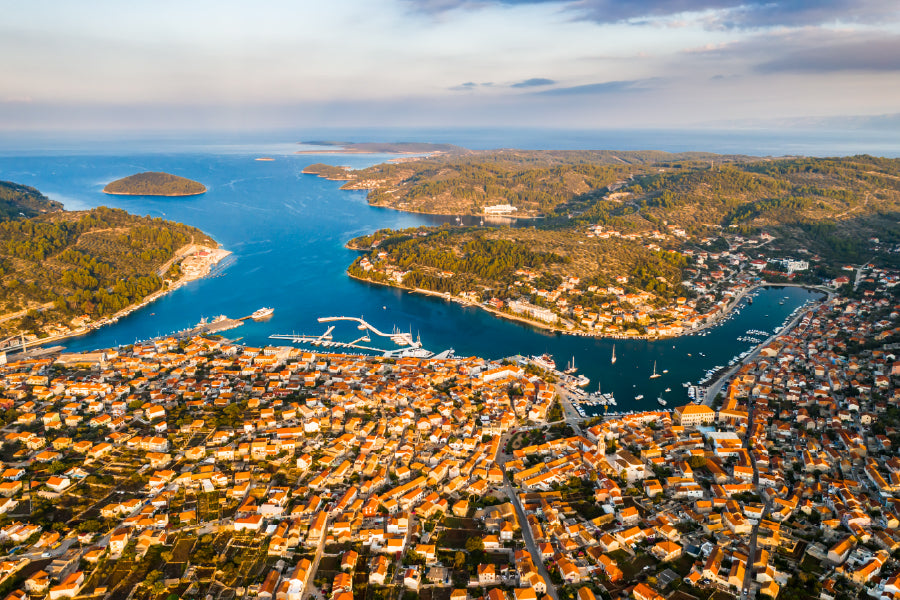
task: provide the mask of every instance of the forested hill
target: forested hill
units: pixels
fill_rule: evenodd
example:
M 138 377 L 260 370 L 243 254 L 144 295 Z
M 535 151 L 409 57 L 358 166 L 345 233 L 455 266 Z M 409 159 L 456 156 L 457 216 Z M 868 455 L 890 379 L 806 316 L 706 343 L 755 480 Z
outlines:
M 5 181 L 0 181 L 0 220 L 34 217 L 40 214 L 61 210 L 63 207 L 61 203 L 51 200 L 34 188 L 16 183 Z
M 388 201 L 392 207 L 451 213 L 468 213 L 487 202 L 507 202 L 525 211 L 540 211 L 545 218 L 533 220 L 529 227 L 427 229 L 401 232 L 382 231 L 350 241 L 349 247 L 371 252 L 365 259 L 376 268 L 366 267 L 362 257 L 349 268 L 352 275 L 388 283 L 390 273 L 401 273 L 404 285 L 451 293 L 489 289 L 500 298 L 503 291 L 519 293 L 508 285 L 519 266 L 502 247 L 511 242 L 542 256 L 557 257 L 532 266 L 542 286 L 549 290 L 565 277 L 579 277 L 583 285 L 609 286 L 621 280 L 636 292 L 646 290 L 665 300 L 685 292 L 679 284 L 687 279 L 689 263 L 678 256 L 740 248 L 751 238 L 758 240 L 736 260 L 805 258 L 813 265 L 802 280 L 818 284 L 838 276 L 845 265 L 872 262 L 879 266 L 900 267 L 900 160 L 872 157 L 756 159 L 729 156 L 700 161 L 702 155 L 661 160 L 651 153 L 632 156 L 597 153 L 564 153 L 566 163 L 552 153 L 524 153 L 511 161 L 507 155 L 491 155 L 486 163 L 467 157 L 445 162 L 380 165 L 358 172 L 354 183 L 373 182 L 370 202 Z M 391 178 L 405 169 L 401 182 Z
M 91 210 L 74 212 L 60 211 L 28 219 L 6 220 L 0 224 L 0 317 L 26 309 L 32 309 L 26 317 L 0 321 L 0 332 L 7 335 L 21 330 L 38 333 L 43 325 L 68 323 L 72 317 L 86 315 L 92 320 L 112 314 L 163 288 L 165 279 L 179 276 L 177 264 L 160 278 L 156 271 L 186 245 L 192 243 L 216 247 L 216 243 L 199 229 L 162 219 L 136 216 L 118 209 L 100 207 Z
M 582 195 L 624 183 L 632 176 L 651 172 L 670 165 L 701 164 L 705 165 L 748 161 L 749 157 L 720 155 L 696 152 L 674 154 L 658 151 L 536 151 L 511 149 L 478 152 L 380 164 L 361 170 L 352 170 L 321 164 L 311 165 L 303 171 L 331 179 L 347 181 L 344 189 L 368 189 L 370 204 L 417 212 L 440 214 L 482 214 L 484 207 L 499 204 L 510 204 L 517 209 L 516 216 L 535 216 L 545 214 L 560 204 Z
M 103 191 L 108 194 L 127 195 L 172 196 L 184 196 L 197 195 L 206 192 L 206 187 L 200 183 L 183 177 L 161 172 L 143 172 L 114 181 L 106 185 Z

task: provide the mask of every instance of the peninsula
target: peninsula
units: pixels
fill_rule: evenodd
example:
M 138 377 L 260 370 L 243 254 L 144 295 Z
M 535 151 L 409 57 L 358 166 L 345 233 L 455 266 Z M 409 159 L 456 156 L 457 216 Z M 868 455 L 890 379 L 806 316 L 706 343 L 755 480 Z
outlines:
M 47 198 L 34 188 L 3 182 L 0 186 L 0 194 L 13 217 L 0 216 L 0 351 L 14 347 L 22 341 L 48 341 L 80 333 L 113 321 L 154 299 L 208 273 L 212 266 L 229 253 L 199 229 L 169 221 L 132 215 L 122 210 L 100 207 L 86 211 L 64 211 L 61 204 Z
M 174 197 L 198 195 L 206 192 L 207 188 L 201 183 L 182 177 L 162 172 L 143 172 L 113 181 L 104 187 L 103 192 L 108 194 L 115 195 L 165 196 Z
M 369 204 L 414 212 L 483 215 L 482 227 L 435 227 L 398 231 L 384 230 L 349 241 L 348 247 L 365 252 L 347 270 L 351 276 L 377 283 L 440 296 L 544 328 L 578 335 L 662 338 L 685 334 L 713 324 L 726 315 L 748 291 L 763 283 L 798 284 L 836 289 L 846 284 L 860 263 L 896 267 L 900 206 L 900 161 L 870 157 L 766 159 L 693 153 L 676 155 L 654 152 L 545 152 L 505 150 L 398 165 L 383 164 L 357 171 L 317 165 L 308 168 L 320 176 L 349 181 L 342 188 L 369 189 Z M 501 213 L 537 217 L 526 227 L 483 227 Z

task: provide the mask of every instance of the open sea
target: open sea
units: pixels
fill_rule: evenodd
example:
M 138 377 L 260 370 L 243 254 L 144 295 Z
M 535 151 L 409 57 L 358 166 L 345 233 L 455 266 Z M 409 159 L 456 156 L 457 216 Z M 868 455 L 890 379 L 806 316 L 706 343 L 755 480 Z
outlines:
M 370 131 L 356 136 L 313 133 L 261 143 L 248 138 L 158 139 L 129 142 L 93 139 L 0 139 L 0 179 L 31 185 L 72 210 L 108 205 L 139 214 L 183 222 L 201 228 L 232 253 L 209 278 L 193 282 L 110 326 L 62 343 L 72 351 L 110 347 L 173 332 L 220 314 L 241 318 L 264 306 L 275 308 L 274 316 L 266 322 L 250 322 L 223 335 L 253 345 L 272 343 L 268 335 L 293 333 L 320 334 L 326 329 L 316 318 L 328 316 L 361 316 L 384 332 L 396 328 L 420 336 L 425 347 L 437 352 L 452 347 L 457 354 L 496 358 L 518 354 L 551 354 L 562 369 L 571 360 L 592 380 L 588 389 L 614 393 L 620 411 L 656 409 L 658 395 L 667 399 L 669 409 L 688 400 L 683 382 L 699 380 L 710 367 L 723 364 L 753 344 L 737 340 L 750 330 L 773 331 L 796 309 L 821 295 L 798 288 L 773 288 L 761 291 L 754 301 L 706 334 L 656 342 L 596 339 L 549 334 L 527 325 L 496 318 L 483 311 L 443 300 L 351 280 L 344 271 L 358 254 L 343 247 L 348 239 L 382 228 L 399 228 L 452 222 L 454 218 L 410 214 L 368 206 L 364 192 L 339 190 L 340 184 L 300 172 L 314 162 L 363 167 L 393 158 L 386 155 L 295 155 L 298 139 L 387 140 L 449 142 L 473 148 L 509 147 L 698 150 L 765 155 L 834 155 L 866 152 L 887 156 L 900 156 L 897 139 L 873 139 L 867 151 L 858 137 L 817 135 L 780 142 L 756 132 L 748 136 L 696 134 L 679 137 L 673 132 L 551 133 L 535 131 L 514 134 L 488 131 L 397 133 Z M 209 188 L 205 195 L 182 198 L 107 196 L 100 191 L 109 181 L 142 171 L 164 171 L 200 181 Z M 348 342 L 362 335 L 351 323 L 337 327 L 334 339 Z M 660 378 L 649 379 L 655 362 Z M 253 160 L 263 155 L 276 159 L 270 162 Z M 614 343 L 617 363 L 610 361 Z

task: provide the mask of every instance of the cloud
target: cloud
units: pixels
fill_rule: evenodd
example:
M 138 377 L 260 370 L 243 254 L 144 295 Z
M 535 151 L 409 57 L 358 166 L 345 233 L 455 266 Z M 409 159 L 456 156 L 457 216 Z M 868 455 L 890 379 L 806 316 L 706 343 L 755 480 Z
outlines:
M 470 81 L 459 85 L 448 88 L 452 91 L 469 91 L 474 90 L 480 87 L 493 87 L 493 82 L 486 82 L 478 83 Z
M 654 87 L 653 83 L 657 81 L 657 78 L 647 78 L 649 79 L 630 80 L 612 81 L 558 88 L 536 92 L 533 95 L 550 96 L 596 95 L 649 90 Z
M 555 84 L 557 82 L 555 80 L 544 78 L 532 78 L 519 82 L 511 84 L 510 87 L 515 88 L 524 88 L 539 87 L 551 85 Z
M 822 45 L 793 50 L 757 66 L 757 70 L 764 73 L 784 72 L 827 73 L 841 71 L 854 71 L 885 72 L 900 71 L 900 37 L 891 37 L 850 43 Z
M 574 15 L 575 20 L 585 20 L 603 24 L 630 22 L 638 24 L 669 19 L 671 25 L 684 26 L 687 22 L 678 16 L 693 13 L 708 13 L 697 15 L 705 26 L 715 29 L 774 27 L 797 27 L 838 23 L 859 23 L 880 25 L 900 22 L 900 4 L 895 0 L 627 0 L 405 0 L 417 11 L 434 14 L 457 10 L 472 10 L 491 5 L 557 4 Z
M 887 35 L 865 31 L 837 30 L 818 28 L 805 28 L 801 30 L 756 34 L 736 42 L 685 49 L 682 54 L 717 60 L 740 60 L 746 62 L 751 70 L 765 74 L 788 72 L 801 73 L 817 73 L 856 72 L 879 73 L 900 71 L 900 35 Z

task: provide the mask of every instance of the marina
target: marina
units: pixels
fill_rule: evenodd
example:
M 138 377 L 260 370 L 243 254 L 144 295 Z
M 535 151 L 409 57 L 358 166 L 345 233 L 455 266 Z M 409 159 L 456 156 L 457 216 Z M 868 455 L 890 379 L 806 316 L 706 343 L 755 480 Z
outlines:
M 448 358 L 454 355 L 453 349 L 449 349 L 437 354 L 422 347 L 420 339 L 413 340 L 411 333 L 400 332 L 395 329 L 392 333 L 384 333 L 362 318 L 338 316 L 317 318 L 319 323 L 329 323 L 346 321 L 357 323 L 357 329 L 367 333 L 349 342 L 343 342 L 335 340 L 333 335 L 336 325 L 330 325 L 321 335 L 287 334 L 271 334 L 269 339 L 288 341 L 295 344 L 346 350 L 348 349 L 370 353 L 380 354 L 385 357 L 394 358 L 410 357 L 415 358 Z M 388 349 L 365 345 L 372 342 L 370 334 L 384 338 L 399 348 Z
M 708 328 L 663 341 L 583 337 L 549 333 L 526 324 L 500 319 L 479 309 L 443 299 L 364 283 L 347 277 L 345 268 L 359 255 L 343 246 L 352 237 L 387 227 L 397 229 L 446 223 L 448 218 L 379 209 L 365 203 L 365 192 L 340 191 L 340 183 L 297 173 L 308 164 L 321 161 L 322 157 L 294 155 L 293 143 L 281 148 L 266 146 L 248 148 L 246 153 L 133 153 L 127 157 L 100 155 L 79 158 L 52 155 L 0 157 L 5 177 L 66 197 L 66 207 L 75 210 L 104 205 L 199 226 L 231 253 L 203 279 L 197 279 L 101 327 L 58 343 L 71 352 L 88 351 L 196 328 L 200 315 L 248 315 L 261 307 L 274 307 L 274 313 L 266 320 L 246 319 L 231 332 L 226 322 L 207 324 L 207 332 L 238 337 L 251 346 L 290 345 L 292 341 L 269 338 L 297 331 L 317 340 L 331 324 L 337 326 L 329 341 L 361 347 L 306 345 L 309 349 L 348 352 L 409 351 L 410 345 L 399 346 L 368 331 L 352 329 L 360 323 L 317 323 L 317 315 L 363 315 L 370 325 L 389 335 L 396 325 L 414 341 L 420 331 L 424 353 L 453 347 L 458 355 L 495 359 L 512 355 L 535 356 L 548 355 L 563 369 L 573 356 L 584 386 L 559 378 L 589 396 L 598 391 L 600 381 L 619 406 L 584 405 L 585 413 L 658 409 L 657 397 L 663 396 L 670 407 L 689 402 L 685 381 L 698 382 L 708 370 L 754 347 L 737 340 L 741 335 L 765 339 L 748 331 L 757 330 L 772 333 L 794 309 L 822 295 L 799 287 L 762 287 L 753 292 L 753 303 L 742 301 L 735 312 Z M 106 196 L 98 183 L 111 173 L 130 172 L 135 160 L 149 170 L 171 172 L 205 182 L 210 190 L 201 197 L 173 199 L 133 196 Z M 349 167 L 362 168 L 382 161 L 380 156 L 349 155 L 340 157 Z M 258 156 L 276 156 L 260 174 Z M 478 218 L 463 217 L 463 225 L 478 225 Z M 660 377 L 649 380 L 655 360 Z

